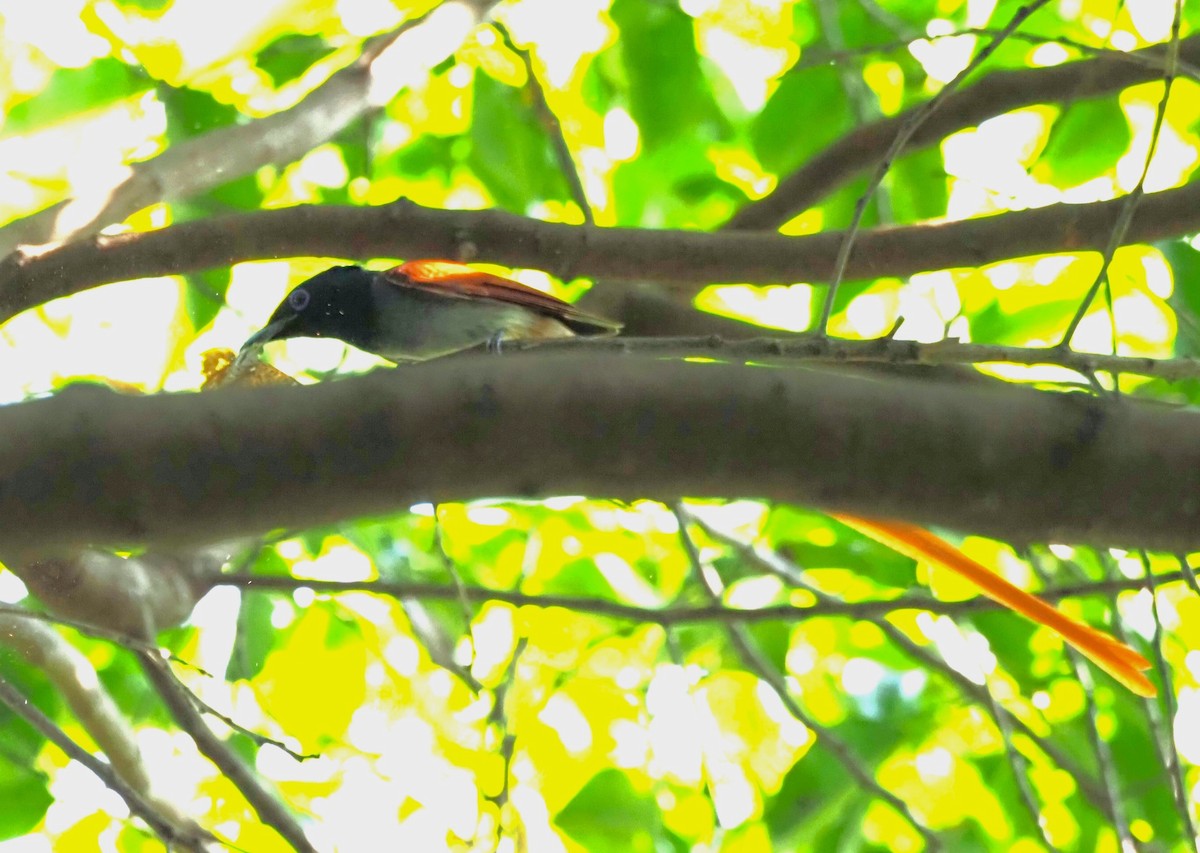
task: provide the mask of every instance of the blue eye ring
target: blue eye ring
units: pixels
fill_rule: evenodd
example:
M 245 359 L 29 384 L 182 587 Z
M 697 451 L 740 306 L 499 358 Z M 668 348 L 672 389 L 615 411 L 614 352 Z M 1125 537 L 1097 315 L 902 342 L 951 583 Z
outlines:
M 311 295 L 305 288 L 297 288 L 288 295 L 287 300 L 290 308 L 294 311 L 299 312 L 304 310 L 309 304 L 311 300 Z

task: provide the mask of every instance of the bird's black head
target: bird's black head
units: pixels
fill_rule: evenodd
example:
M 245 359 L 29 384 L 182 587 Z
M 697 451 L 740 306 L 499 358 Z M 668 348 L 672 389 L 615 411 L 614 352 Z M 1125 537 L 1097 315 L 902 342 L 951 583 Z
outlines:
M 257 348 L 271 341 L 296 337 L 330 337 L 361 347 L 371 333 L 374 323 L 372 284 L 375 274 L 358 266 L 337 266 L 320 273 L 294 288 L 275 310 L 265 326 L 242 345 L 242 353 L 253 347 Z

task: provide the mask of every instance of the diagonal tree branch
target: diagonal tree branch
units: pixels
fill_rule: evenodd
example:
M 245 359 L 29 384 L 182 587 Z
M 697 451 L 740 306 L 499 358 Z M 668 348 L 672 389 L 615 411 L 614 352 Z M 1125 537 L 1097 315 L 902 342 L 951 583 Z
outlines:
M 967 697 L 989 711 L 1004 739 L 1020 793 L 1039 828 L 1038 811 L 1024 769 L 1024 756 L 1019 753 L 1012 742 L 1013 730 L 1018 730 L 1059 767 L 1070 774 L 1084 796 L 1111 820 L 1108 804 L 1096 778 L 1054 743 L 1034 730 L 1024 719 L 1004 706 L 985 684 L 977 684 L 928 649 L 911 639 L 907 633 L 883 615 L 866 617 L 883 632 L 890 642 L 911 658 L 950 682 Z M 715 527 L 703 518 L 687 509 L 686 516 L 712 539 L 728 548 L 749 565 L 774 575 L 793 588 L 803 589 L 812 594 L 819 606 L 843 601 L 807 581 L 803 569 L 776 551 L 741 539 Z
M 860 365 L 881 368 L 919 368 L 936 366 L 998 363 L 1025 365 L 1055 365 L 1088 377 L 1099 373 L 1143 375 L 1170 381 L 1200 378 L 1200 359 L 1182 357 L 1169 359 L 1111 355 L 1054 348 L 978 344 L 949 339 L 929 343 L 885 337 L 869 339 L 834 339 L 810 333 L 799 333 L 784 337 L 744 337 L 728 340 L 715 331 L 707 335 L 687 337 L 621 337 L 588 339 L 562 339 L 551 341 L 515 341 L 506 345 L 505 354 L 535 350 L 574 351 L 591 353 L 610 352 L 645 355 L 686 351 L 724 360 L 779 364 L 813 363 L 840 366 Z M 724 332 L 732 330 L 736 321 L 714 326 Z M 764 332 L 763 327 L 742 324 L 745 331 Z M 987 381 L 983 375 L 972 374 L 979 381 Z
M 987 118 L 1037 104 L 1052 104 L 1107 95 L 1137 84 L 1161 80 L 1165 45 L 1156 45 L 1134 52 L 1130 55 L 1150 60 L 1143 63 L 1108 54 L 1055 66 L 991 72 L 973 86 L 947 96 L 939 109 L 916 129 L 902 151 L 908 153 L 934 144 L 955 132 L 975 126 Z M 924 104 L 919 104 L 901 113 L 853 130 L 822 151 L 782 181 L 770 195 L 744 206 L 726 224 L 727 229 L 774 229 L 819 202 L 860 173 L 876 164 Z M 1200 35 L 1179 42 L 1179 57 L 1184 63 L 1200 64 Z
M 182 844 L 191 849 L 199 849 L 199 840 L 212 837 L 174 804 L 157 793 L 131 725 L 103 683 L 90 660 L 46 623 L 10 613 L 0 613 L 0 641 L 42 672 L 69 707 L 75 719 L 103 751 L 117 777 L 146 801 L 143 806 L 153 809 L 158 819 L 171 826 L 175 835 L 192 841 Z M 130 806 L 136 814 L 139 808 Z
M 777 670 L 757 646 L 745 623 L 733 617 L 724 626 L 727 638 L 742 660 L 745 667 L 771 688 L 781 703 L 795 719 L 816 735 L 817 741 L 869 795 L 886 803 L 901 816 L 924 841 L 928 851 L 939 851 L 944 848 L 940 837 L 915 814 L 908 803 L 893 791 L 883 786 L 848 741 L 835 730 L 819 721 L 793 696 L 783 673 Z M 714 568 L 704 563 L 688 531 L 689 516 L 680 501 L 671 507 L 679 523 L 679 536 L 693 573 L 711 604 L 720 604 L 725 585 Z
M 119 795 L 133 814 L 139 817 L 168 845 L 177 845 L 182 849 L 192 851 L 207 850 L 208 833 L 195 827 L 178 827 L 135 787 L 129 784 L 109 765 L 94 756 L 72 740 L 69 736 L 7 680 L 0 675 L 0 703 L 57 746 L 69 757 L 90 770 L 108 787 Z
M 387 103 L 403 88 L 454 51 L 496 0 L 449 0 L 418 20 L 409 21 L 394 31 L 367 41 L 361 56 L 290 109 L 244 124 L 222 128 L 174 145 L 152 159 L 129 165 L 124 181 L 101 194 L 68 199 L 0 229 L 0 256 L 8 255 L 22 245 L 38 245 L 87 237 L 151 204 L 194 196 L 265 166 L 292 162 L 331 138 L 364 113 Z
M 182 730 L 192 737 L 198 748 L 232 783 L 243 795 L 263 822 L 274 829 L 299 853 L 316 853 L 317 849 L 307 837 L 299 821 L 251 767 L 227 744 L 214 733 L 195 706 L 190 694 L 160 657 L 143 652 L 137 652 L 142 670 Z

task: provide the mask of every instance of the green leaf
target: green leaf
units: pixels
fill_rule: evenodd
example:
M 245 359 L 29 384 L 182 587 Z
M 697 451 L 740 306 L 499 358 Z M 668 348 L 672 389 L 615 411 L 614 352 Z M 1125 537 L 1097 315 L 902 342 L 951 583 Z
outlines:
M 26 834 L 35 828 L 41 821 L 53 799 L 48 789 L 48 781 L 44 774 L 33 770 L 23 762 L 19 764 L 13 764 L 7 756 L 0 754 L 0 802 L 4 803 L 0 811 L 0 839 L 12 838 Z M 10 721 L 5 727 L 5 740 L 14 733 L 13 726 L 19 725 L 23 729 L 32 732 L 26 724 Z M 40 743 L 43 739 L 37 735 L 37 739 Z
M 256 57 L 257 66 L 269 75 L 277 88 L 299 77 L 314 64 L 328 54 L 330 50 L 328 43 L 321 36 L 290 34 L 280 37 L 263 48 Z
M 566 199 L 566 185 L 552 154 L 548 138 L 518 90 L 498 82 L 479 70 L 475 75 L 473 118 L 470 133 L 472 146 L 468 160 L 473 171 L 501 206 L 510 210 L 523 211 L 533 202 L 546 199 Z
M 619 165 L 613 174 L 613 196 L 620 224 L 660 227 L 679 227 L 716 224 L 711 222 L 698 222 L 697 204 L 698 200 L 725 197 L 725 207 L 732 207 L 732 199 L 745 200 L 741 193 L 718 179 L 713 165 L 703 150 L 691 140 L 680 138 L 638 158 Z
M 835 68 L 819 67 L 793 71 L 784 75 L 779 84 L 750 127 L 750 141 L 756 156 L 766 169 L 781 173 L 789 172 L 829 145 L 853 125 L 853 118 Z
M 196 89 L 160 83 L 157 88 L 158 98 L 164 104 L 167 120 L 167 136 L 172 143 L 203 134 L 215 129 L 237 123 L 241 114 L 234 106 L 217 101 L 211 94 Z
M 860 825 L 853 817 L 862 806 L 857 786 L 838 762 L 826 750 L 812 749 L 788 771 L 777 794 L 765 802 L 763 818 L 778 849 L 836 850 L 841 848 L 836 839 L 844 827 Z
M 607 579 L 597 566 L 594 560 L 584 559 L 564 564 L 559 572 L 546 580 L 539 593 L 547 594 L 590 596 L 607 600 L 616 600 L 620 599 Z
M 661 815 L 653 798 L 648 794 L 639 793 L 625 773 L 615 769 L 598 772 L 556 816 L 555 822 L 586 850 L 632 851 L 632 853 L 650 853 L 656 849 L 656 837 L 661 834 Z
M 1167 301 L 1179 320 L 1177 336 L 1177 354 L 1195 356 L 1200 350 L 1200 252 L 1183 240 L 1171 240 L 1155 244 L 1172 269 L 1174 284 Z
M 716 103 L 703 73 L 696 45 L 693 20 L 676 5 L 642 0 L 615 0 L 609 13 L 621 32 L 618 44 L 628 85 L 629 111 L 640 130 L 644 149 L 649 151 L 683 136 L 699 146 L 727 136 L 729 128 Z
M 130 8 L 140 10 L 146 12 L 161 12 L 172 6 L 173 0 L 120 0 L 118 5 L 124 8 Z
M 752 638 L 756 649 L 771 665 L 772 671 L 787 672 L 786 660 L 791 638 L 791 625 L 780 622 L 757 622 L 747 626 L 748 632 Z
M 418 177 L 433 173 L 448 180 L 457 159 L 453 153 L 460 140 L 456 137 L 425 135 L 404 146 L 378 164 L 377 171 L 384 175 L 402 175 Z
M 46 85 L 37 96 L 10 107 L 4 118 L 3 130 L 7 134 L 26 133 L 71 118 L 76 118 L 82 113 L 109 106 L 130 96 L 150 88 L 149 81 L 141 74 L 116 58 L 106 57 L 95 61 L 81 69 L 64 68 L 54 71 Z
M 1004 344 L 1022 344 L 1031 339 L 1052 340 L 1062 335 L 1078 307 L 1081 296 L 1070 299 L 1059 299 L 1037 304 L 1008 313 L 994 303 L 970 318 L 971 335 L 973 340 L 985 343 Z
M 284 638 L 272 622 L 274 606 L 272 596 L 260 593 L 243 593 L 237 620 L 237 632 L 234 646 L 227 669 L 226 678 L 230 681 L 251 680 L 262 671 L 268 657 L 277 643 L 282 643 Z
M 185 309 L 193 329 L 198 332 L 208 325 L 225 305 L 225 296 L 231 280 L 231 272 L 227 269 L 203 271 L 185 276 Z
M 900 222 L 911 222 L 931 219 L 943 216 L 947 210 L 949 184 L 940 150 L 934 147 L 903 156 L 892 168 L 885 183 L 891 205 L 891 217 Z
M 1031 645 L 1032 635 L 1037 628 L 1033 623 L 1006 610 L 979 613 L 971 615 L 971 623 L 988 641 L 989 645 L 1002 666 L 1023 684 L 1030 684 L 1034 661 L 1034 655 Z
M 1068 106 L 1053 126 L 1037 167 L 1034 171 L 1035 177 L 1048 181 L 1059 187 L 1077 186 L 1112 170 L 1121 156 L 1127 151 L 1132 137 L 1127 118 L 1115 98 L 1074 102 Z

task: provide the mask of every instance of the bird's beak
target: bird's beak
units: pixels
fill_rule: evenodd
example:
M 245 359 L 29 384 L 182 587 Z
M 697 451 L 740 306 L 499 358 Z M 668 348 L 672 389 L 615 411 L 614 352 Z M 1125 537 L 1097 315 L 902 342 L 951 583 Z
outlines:
M 234 362 L 235 366 L 239 366 L 260 352 L 265 344 L 277 339 L 287 337 L 286 331 L 296 318 L 293 314 L 272 321 L 245 341 L 239 351 Z

